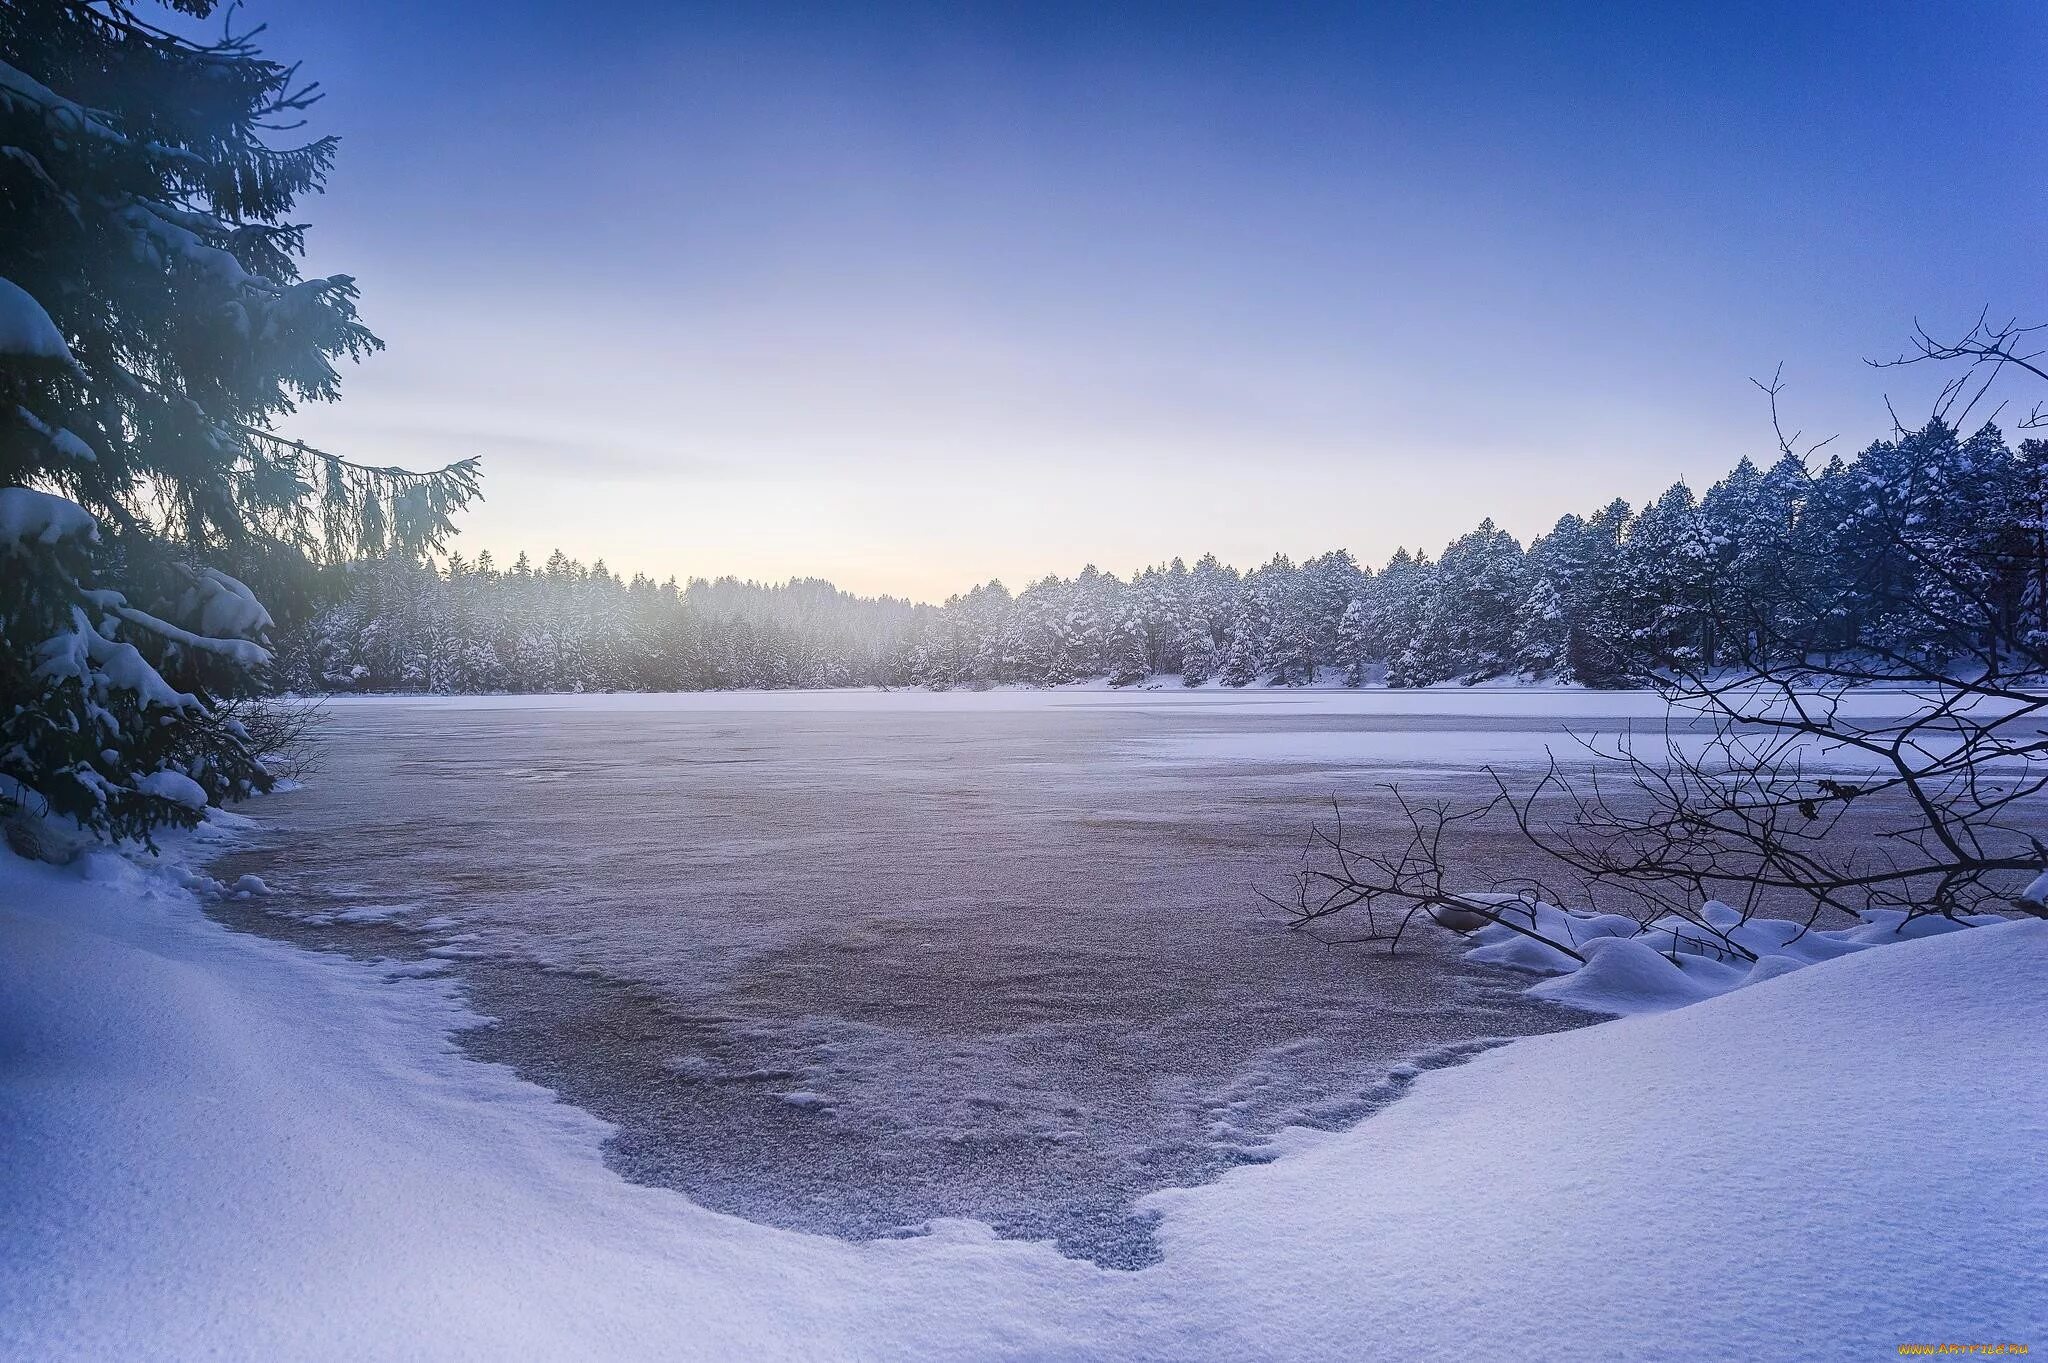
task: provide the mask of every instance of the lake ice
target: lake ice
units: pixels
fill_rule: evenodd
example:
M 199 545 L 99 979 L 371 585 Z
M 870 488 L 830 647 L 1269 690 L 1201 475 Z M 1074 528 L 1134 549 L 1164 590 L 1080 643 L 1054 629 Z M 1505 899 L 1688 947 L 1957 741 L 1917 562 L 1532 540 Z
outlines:
M 494 1024 L 464 1042 L 619 1126 L 607 1156 L 624 1175 L 764 1223 L 862 1239 L 905 1232 L 935 1217 L 968 1217 L 1109 1265 L 1140 1266 L 1157 1253 L 1133 1200 L 1156 1189 L 1201 1182 L 1250 1158 L 1287 1124 L 1346 1125 L 1395 1096 L 1413 1071 L 1501 1038 L 1582 1025 L 1591 1018 L 1522 996 L 1527 979 L 1458 961 L 1458 942 L 1420 932 L 1400 952 L 1327 946 L 1285 931 L 1254 891 L 1286 880 L 1307 825 L 1338 799 L 1359 836 L 1389 834 L 1386 780 L 1429 794 L 1477 793 L 1482 763 L 1529 763 L 1578 750 L 1567 733 L 1663 724 L 1655 697 L 1553 691 L 1183 692 L 822 693 L 337 700 L 321 768 L 304 787 L 251 805 L 260 829 L 213 869 L 225 878 L 258 873 L 274 893 L 217 908 L 231 923 L 338 950 L 443 963 Z M 1474 870 L 1513 871 L 1522 849 L 1504 829 L 1464 848 Z

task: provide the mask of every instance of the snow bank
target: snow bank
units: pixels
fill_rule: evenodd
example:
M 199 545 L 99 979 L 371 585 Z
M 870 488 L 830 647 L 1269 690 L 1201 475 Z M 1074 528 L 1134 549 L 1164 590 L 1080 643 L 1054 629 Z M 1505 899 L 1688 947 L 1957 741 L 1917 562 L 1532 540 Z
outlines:
M 949 1220 L 922 1237 L 856 1245 L 755 1226 L 619 1180 L 601 1164 L 604 1124 L 455 1049 L 446 1032 L 468 1020 L 449 983 L 394 966 L 302 952 L 214 925 L 182 889 L 103 853 L 60 871 L 0 854 L 0 1357 L 564 1357 L 812 1359 L 1869 1358 L 1911 1341 L 2024 1339 L 2048 1317 L 2048 1131 L 2038 1115 L 2048 1084 L 2048 923 L 2009 924 L 1848 954 L 1687 1009 L 1527 1040 L 1415 1079 L 1404 1099 L 1345 1134 L 1294 1133 L 1287 1156 L 1205 1187 L 1154 1196 L 1165 1262 L 1134 1274 L 1105 1270 Z M 1623 978 L 1641 959 L 1620 943 L 1593 952 Z
M 1273 1166 L 1234 1172 L 1215 1188 L 1158 1196 L 1167 1268 L 1210 1318 L 1235 1322 L 1242 1357 L 1871 1359 L 1915 1341 L 2037 1340 L 2048 1306 L 2040 1249 L 2048 1240 L 2048 1129 L 2041 1116 L 2048 1058 L 2020 1035 L 2048 1018 L 2048 922 L 2023 922 L 1965 931 L 1848 956 L 1687 1008 L 1519 1041 L 1457 1069 L 1426 1074 L 1403 1100 L 1349 1133 L 1318 1140 Z M 1287 1331 L 1284 1348 L 1260 1347 L 1261 1328 Z M 1227 1335 L 1207 1353 L 1229 1355 Z

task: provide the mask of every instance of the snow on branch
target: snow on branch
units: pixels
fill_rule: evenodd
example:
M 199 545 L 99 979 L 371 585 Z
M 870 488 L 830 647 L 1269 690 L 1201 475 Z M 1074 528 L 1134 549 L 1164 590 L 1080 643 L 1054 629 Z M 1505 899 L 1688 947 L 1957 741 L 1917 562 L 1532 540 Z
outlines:
M 10 280 L 0 276 L 0 357 L 58 362 L 70 367 L 77 363 L 59 329 L 43 306 L 24 289 Z
M 0 555 L 26 553 L 31 546 L 52 546 L 68 540 L 94 542 L 98 540 L 97 522 L 83 508 L 63 497 L 22 487 L 0 488 Z

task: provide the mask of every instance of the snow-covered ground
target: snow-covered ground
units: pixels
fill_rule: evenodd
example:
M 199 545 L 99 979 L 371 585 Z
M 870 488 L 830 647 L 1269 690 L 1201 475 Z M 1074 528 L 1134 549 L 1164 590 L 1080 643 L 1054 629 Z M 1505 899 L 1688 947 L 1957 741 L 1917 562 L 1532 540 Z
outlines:
M 61 871 L 0 856 L 0 1354 L 13 1358 L 1315 1359 L 1344 1357 L 1871 1358 L 1910 1343 L 2029 1341 L 2048 1319 L 2048 1056 L 2048 923 L 2003 924 L 1851 953 L 1693 1006 L 1530 1039 L 1412 1079 L 1405 1097 L 1350 1131 L 1290 1134 L 1285 1156 L 1202 1187 L 1154 1195 L 1164 1259 L 1141 1272 L 1114 1271 L 952 1221 L 923 1236 L 856 1244 L 751 1224 L 614 1176 L 600 1158 L 603 1124 L 457 1049 L 448 1031 L 466 1019 L 448 981 L 225 930 L 174 884 L 103 854 Z

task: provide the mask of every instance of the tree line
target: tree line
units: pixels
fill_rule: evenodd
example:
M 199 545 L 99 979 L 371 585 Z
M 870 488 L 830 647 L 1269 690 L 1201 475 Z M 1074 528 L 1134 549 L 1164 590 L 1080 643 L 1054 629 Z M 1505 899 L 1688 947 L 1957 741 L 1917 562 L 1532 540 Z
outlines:
M 1898 649 L 1935 659 L 2047 632 L 2048 445 L 2036 439 L 2012 444 L 1991 424 L 1965 437 L 1938 419 L 1815 470 L 1788 448 L 1763 468 L 1746 457 L 1699 498 L 1682 482 L 1637 509 L 1619 498 L 1585 516 L 1568 514 L 1527 547 L 1488 519 L 1433 557 L 1403 549 L 1375 571 L 1338 549 L 1297 564 L 1283 555 L 1244 573 L 1209 556 L 1145 568 L 1125 579 L 1089 566 L 1072 578 L 1048 577 L 1015 593 L 994 580 L 937 605 L 851 595 L 812 578 L 771 585 L 727 579 L 658 582 L 553 555 L 540 567 L 451 554 L 439 563 L 401 552 L 323 569 L 309 606 L 280 639 L 279 680 L 299 690 L 537 691 L 892 686 L 1056 685 L 1099 677 L 1119 687 L 1165 676 L 1185 684 L 1411 686 L 1521 678 L 1613 687 L 1639 684 L 1671 665 L 1708 670 L 1784 639 L 1827 650 Z M 1972 639 L 1934 637 L 1922 612 L 1903 619 L 1893 604 L 1904 594 L 1993 603 L 1964 613 Z

